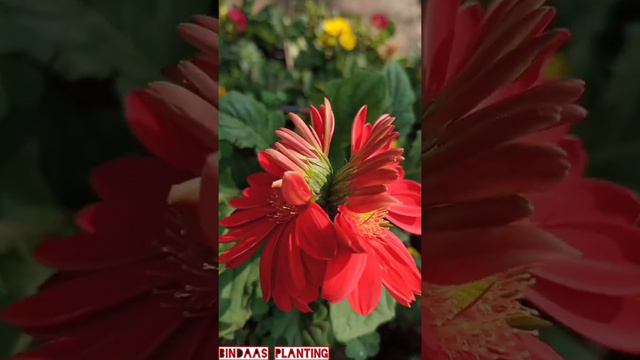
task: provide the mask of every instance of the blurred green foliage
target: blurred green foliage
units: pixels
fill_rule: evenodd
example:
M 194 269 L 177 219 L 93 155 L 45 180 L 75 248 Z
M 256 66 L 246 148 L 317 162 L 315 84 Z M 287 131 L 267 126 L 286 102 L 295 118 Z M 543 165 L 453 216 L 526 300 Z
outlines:
M 32 251 L 39 242 L 49 237 L 63 236 L 74 232 L 73 213 L 96 198 L 89 186 L 88 178 L 91 167 L 125 154 L 139 153 L 143 151 L 128 130 L 124 119 L 123 96 L 131 89 L 161 78 L 161 68 L 194 53 L 175 33 L 176 25 L 196 14 L 211 13 L 218 2 L 207 0 L 142 0 L 138 1 L 120 0 L 107 1 L 93 0 L 0 0 L 0 306 L 4 306 L 35 291 L 51 274 L 51 270 L 40 266 L 33 257 Z M 30 339 L 18 331 L 2 324 L 0 328 L 0 358 L 29 347 Z
M 587 142 L 590 158 L 590 173 L 594 176 L 619 182 L 636 190 L 640 190 L 640 167 L 634 165 L 640 154 L 640 82 L 640 11 L 640 2 L 632 0 L 588 1 L 553 0 L 552 4 L 558 7 L 558 23 L 570 29 L 574 37 L 564 52 L 567 76 L 583 78 L 587 83 L 587 92 L 583 101 L 590 114 L 586 121 L 578 127 L 577 132 Z

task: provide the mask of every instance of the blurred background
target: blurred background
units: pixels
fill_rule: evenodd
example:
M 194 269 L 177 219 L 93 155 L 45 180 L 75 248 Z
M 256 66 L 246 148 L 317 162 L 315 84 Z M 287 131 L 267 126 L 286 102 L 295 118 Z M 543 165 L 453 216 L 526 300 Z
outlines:
M 90 169 L 103 162 L 123 155 L 144 152 L 128 130 L 124 119 L 123 98 L 127 91 L 162 78 L 161 70 L 164 66 L 196 53 L 176 35 L 176 25 L 189 19 L 194 14 L 213 14 L 217 9 L 217 1 L 207 0 L 55 0 L 0 0 L 0 307 L 34 291 L 52 272 L 36 264 L 30 252 L 44 237 L 59 236 L 74 232 L 72 214 L 96 198 L 88 183 Z M 14 329 L 0 324 L 0 358 L 29 347 L 29 339 Z
M 583 103 L 590 113 L 588 117 L 576 130 L 587 146 L 589 153 L 589 176 L 610 180 L 624 185 L 636 191 L 640 191 L 640 169 L 638 162 L 640 155 L 640 89 L 640 1 L 634 0 L 583 1 L 575 0 L 553 0 L 549 2 L 558 9 L 557 25 L 571 29 L 573 40 L 555 60 L 550 75 L 558 77 L 577 77 L 586 80 L 587 90 Z M 559 329 L 554 329 L 543 335 L 548 342 L 554 345 L 568 359 L 639 359 L 640 357 L 609 353 L 594 346 L 589 345 Z
M 197 13 L 216 13 L 218 1 L 204 0 L 0 0 L 0 307 L 32 293 L 52 272 L 34 262 L 31 252 L 42 239 L 74 233 L 72 214 L 96 198 L 88 184 L 89 170 L 100 163 L 123 155 L 145 152 L 128 131 L 123 116 L 122 98 L 129 90 L 161 78 L 161 68 L 193 53 L 175 34 L 175 25 Z M 574 36 L 570 45 L 555 59 L 550 77 L 576 76 L 587 80 L 588 92 L 584 101 L 591 115 L 577 130 L 586 142 L 590 153 L 590 174 L 640 190 L 640 167 L 636 165 L 640 152 L 640 0 L 581 1 L 577 0 L 550 0 L 559 10 L 558 24 L 570 28 Z M 350 16 L 371 27 L 372 15 L 383 15 L 392 24 L 383 41 L 363 50 L 368 66 L 382 66 L 390 59 L 397 59 L 410 75 L 418 68 L 413 60 L 419 51 L 419 2 L 414 0 L 375 0 L 341 1 L 316 1 L 331 13 Z M 378 359 L 390 359 L 393 353 L 416 358 L 419 345 L 415 336 L 417 319 L 414 311 L 400 311 L 395 321 L 380 328 Z M 623 355 L 609 353 L 560 329 L 551 329 L 542 335 L 568 359 L 632 359 Z M 271 108 L 306 105 L 307 99 L 317 96 L 302 73 L 297 90 L 252 94 Z M 0 324 L 0 358 L 29 347 L 29 338 L 17 331 Z M 362 64 L 359 60 L 325 72 L 322 63 L 309 56 L 309 74 L 320 80 L 349 74 L 351 67 Z M 268 58 L 287 66 L 287 58 L 263 46 L 246 53 L 245 59 Z M 284 14 L 299 16 L 304 9 L 301 1 L 288 0 L 277 3 Z M 267 20 L 249 16 L 246 25 L 251 26 Z M 250 11 L 257 12 L 266 6 L 267 2 L 258 1 Z M 227 12 L 243 2 L 224 2 Z M 231 89 L 241 87 L 231 81 L 227 86 Z M 384 19 L 377 23 L 386 29 Z

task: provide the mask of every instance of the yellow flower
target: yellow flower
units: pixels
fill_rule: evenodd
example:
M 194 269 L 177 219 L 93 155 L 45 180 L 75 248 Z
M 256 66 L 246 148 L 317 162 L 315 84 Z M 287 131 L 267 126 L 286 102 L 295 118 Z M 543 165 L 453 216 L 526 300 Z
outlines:
M 334 37 L 338 37 L 344 33 L 351 33 L 352 31 L 351 25 L 347 19 L 342 17 L 337 17 L 328 19 L 323 22 L 323 29 L 324 33 L 330 36 Z
M 346 32 L 348 33 L 342 33 L 339 37 L 339 42 L 343 49 L 348 50 L 346 51 L 351 51 L 356 47 L 357 43 L 357 39 L 355 35 L 351 32 Z
M 334 47 L 337 45 L 337 41 L 335 37 L 326 34 L 322 34 L 319 39 L 320 43 L 325 47 Z
M 322 25 L 323 33 L 320 37 L 319 40 L 322 45 L 326 47 L 334 47 L 339 44 L 344 50 L 351 51 L 357 46 L 357 40 L 350 23 L 345 17 L 336 17 L 335 18 L 325 19 Z
M 228 94 L 228 93 L 225 87 L 219 84 L 218 89 L 219 98 L 222 98 Z

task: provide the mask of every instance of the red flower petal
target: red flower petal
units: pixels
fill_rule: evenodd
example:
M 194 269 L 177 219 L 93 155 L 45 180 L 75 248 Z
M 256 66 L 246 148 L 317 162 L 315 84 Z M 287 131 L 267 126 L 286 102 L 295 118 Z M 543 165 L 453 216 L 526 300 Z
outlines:
M 180 183 L 190 178 L 190 173 L 177 170 L 154 158 L 122 158 L 102 165 L 94 169 L 91 174 L 91 186 L 103 200 L 137 203 L 166 203 L 166 198 L 170 188 L 173 184 Z
M 346 299 L 349 294 L 356 288 L 362 276 L 366 266 L 367 258 L 368 254 L 362 254 L 352 253 L 347 250 L 340 250 L 335 258 L 331 259 L 328 264 L 322 291 L 322 298 L 332 303 L 336 303 Z
M 14 304 L 3 311 L 2 318 L 6 321 L 17 326 L 29 328 L 55 326 L 85 319 L 89 316 L 129 300 L 156 287 L 171 282 L 173 278 L 162 276 L 151 276 L 149 272 L 155 272 L 171 274 L 177 271 L 174 265 L 162 260 L 157 260 L 138 264 L 130 267 L 123 267 L 92 273 L 51 286 L 37 295 Z
M 633 265 L 629 263 L 609 263 L 586 259 L 568 259 L 561 261 L 556 261 L 546 262 L 535 267 L 532 272 L 537 276 L 573 289 L 585 291 L 593 293 L 620 296 L 640 294 L 640 265 Z
M 634 297 L 619 298 L 593 294 L 586 292 L 572 290 L 563 286 L 540 280 L 528 293 L 526 297 L 538 307 L 561 323 L 578 332 L 589 339 L 606 347 L 632 354 L 640 354 L 640 344 L 637 340 L 640 336 L 640 325 L 637 320 L 640 316 L 640 298 Z
M 264 240 L 266 239 L 276 226 L 276 224 L 270 221 L 259 221 L 246 233 L 244 238 L 240 239 L 240 242 L 219 257 L 219 262 L 230 268 L 234 268 L 243 264 L 250 260 L 259 249 Z
M 317 259 L 330 259 L 335 256 L 337 249 L 337 237 L 332 223 L 325 211 L 317 203 L 311 203 L 308 208 L 298 215 L 296 222 L 295 229 L 302 249 L 311 256 Z
M 426 267 L 425 276 L 428 281 L 442 285 L 457 284 L 472 281 L 516 267 L 524 265 L 529 265 L 544 261 L 572 258 L 579 256 L 577 251 L 558 238 L 531 225 L 520 224 L 484 229 L 477 229 L 447 233 L 432 234 L 423 244 L 423 263 Z
M 177 123 L 170 121 L 170 117 L 162 108 L 167 106 L 156 98 L 145 91 L 134 91 L 127 98 L 127 118 L 132 130 L 136 136 L 151 152 L 179 169 L 190 170 L 195 173 L 199 172 L 207 156 L 213 149 L 204 144 L 194 140 L 193 136 Z
M 290 171 L 286 171 L 283 176 L 282 181 L 282 193 L 283 197 L 287 203 L 298 206 L 306 205 L 311 199 L 313 195 L 310 188 L 305 179 L 304 175 L 298 172 Z
M 366 264 L 361 277 L 357 285 L 349 295 L 348 299 L 355 313 L 356 313 L 362 316 L 368 316 L 376 309 L 380 301 L 382 293 L 382 288 L 380 264 L 374 256 L 370 255 L 366 257 Z

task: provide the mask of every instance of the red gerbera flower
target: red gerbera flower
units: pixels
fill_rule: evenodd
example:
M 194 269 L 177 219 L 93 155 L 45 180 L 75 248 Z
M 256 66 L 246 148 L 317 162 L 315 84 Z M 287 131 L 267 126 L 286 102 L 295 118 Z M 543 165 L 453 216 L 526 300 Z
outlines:
M 335 172 L 328 158 L 334 127 L 334 117 L 329 100 L 320 109 L 310 108 L 312 125 L 308 126 L 296 115 L 289 115 L 299 133 L 286 129 L 276 131 L 281 141 L 259 155 L 260 163 L 266 172 L 249 177 L 250 187 L 243 192 L 243 197 L 230 203 L 238 210 L 220 223 L 231 231 L 221 238 L 221 242 L 237 242 L 236 246 L 221 256 L 221 262 L 232 268 L 246 262 L 266 243 L 261 258 L 261 284 L 265 301 L 272 297 L 279 308 L 289 312 L 294 306 L 303 311 L 310 311 L 308 303 L 317 300 L 321 284 L 324 298 L 334 302 L 349 298 L 356 312 L 365 315 L 373 311 L 379 302 L 383 284 L 401 304 L 408 306 L 420 292 L 420 275 L 413 260 L 402 243 L 388 228 L 385 218 L 395 221 L 401 228 L 420 233 L 420 184 L 403 179 L 400 164 L 403 150 L 392 148 L 391 144 L 398 136 L 393 127 L 393 118 L 385 114 L 372 124 L 367 123 L 367 110 L 364 106 L 355 118 L 353 129 L 352 155 L 348 164 Z M 329 215 L 336 216 L 332 223 Z M 348 276 L 348 283 L 342 282 Z
M 317 201 L 332 169 L 327 158 L 334 127 L 334 120 L 329 101 L 324 104 L 319 110 L 311 106 L 312 126 L 308 126 L 297 115 L 291 114 L 291 119 L 300 133 L 284 128 L 275 132 L 282 140 L 259 155 L 260 163 L 266 172 L 252 175 L 248 179 L 250 187 L 244 190 L 242 198 L 232 200 L 230 204 L 237 209 L 233 214 L 221 221 L 221 225 L 228 228 L 229 232 L 220 238 L 220 242 L 237 242 L 235 246 L 221 256 L 219 261 L 232 269 L 246 262 L 257 253 L 262 244 L 266 243 L 260 261 L 260 274 L 263 297 L 267 302 L 272 298 L 280 310 L 289 311 L 294 307 L 305 313 L 311 311 L 309 304 L 318 298 L 327 259 L 335 257 L 337 242 L 332 224 L 329 217 Z
M 323 288 L 323 297 L 333 303 L 348 299 L 355 312 L 365 317 L 374 311 L 380 300 L 383 285 L 401 305 L 408 307 L 421 292 L 420 274 L 413 259 L 402 242 L 389 229 L 389 220 L 405 230 L 417 234 L 421 234 L 421 189 L 420 184 L 404 179 L 401 165 L 403 149 L 392 148 L 392 143 L 400 135 L 394 131 L 392 116 L 384 115 L 372 124 L 367 123 L 367 108 L 363 107 L 356 116 L 352 132 L 351 158 L 345 167 L 338 171 L 334 181 L 335 198 L 340 205 L 335 220 L 336 233 L 341 241 L 336 258 L 330 260 Z
M 35 295 L 11 306 L 2 313 L 5 320 L 24 329 L 44 344 L 40 347 L 16 358 L 101 359 L 148 358 L 208 359 L 216 357 L 215 340 L 218 313 L 216 299 L 218 278 L 215 263 L 217 176 L 217 125 L 217 20 L 199 15 L 193 24 L 182 24 L 179 29 L 183 37 L 202 51 L 202 55 L 167 70 L 172 82 L 155 83 L 146 90 L 133 93 L 128 99 L 128 115 L 133 130 L 150 151 L 162 159 L 120 159 L 102 166 L 93 172 L 91 183 L 103 201 L 78 213 L 77 222 L 83 233 L 66 239 L 45 241 L 38 249 L 36 256 L 42 263 L 61 270 Z

